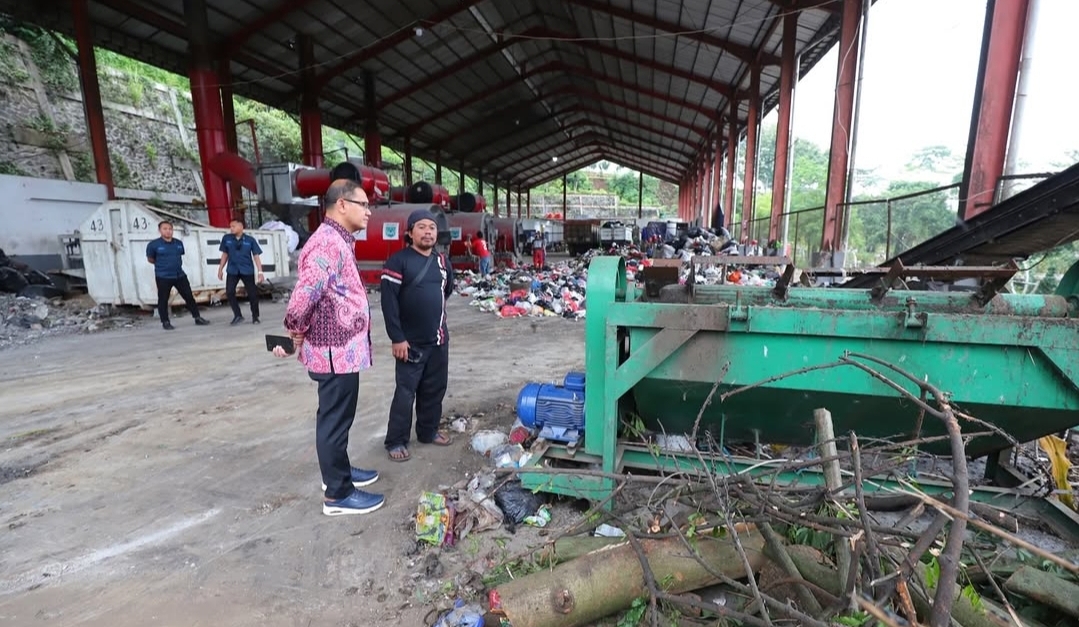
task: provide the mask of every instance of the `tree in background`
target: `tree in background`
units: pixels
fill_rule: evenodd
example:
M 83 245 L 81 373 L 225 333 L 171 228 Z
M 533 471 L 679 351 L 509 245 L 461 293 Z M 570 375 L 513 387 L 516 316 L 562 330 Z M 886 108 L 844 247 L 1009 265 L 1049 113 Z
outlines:
M 639 174 L 634 172 L 623 172 L 608 179 L 608 189 L 620 198 L 620 204 L 637 207 L 639 196 Z M 656 206 L 660 204 L 658 196 L 660 181 L 652 176 L 644 175 L 643 205 L 650 206 Z
M 799 259 L 808 259 L 802 256 L 818 248 L 822 231 L 821 223 L 823 212 L 817 208 L 824 206 L 828 166 L 828 153 L 812 141 L 795 137 L 792 147 L 793 157 L 788 194 L 788 205 L 792 213 L 799 212 L 789 218 L 788 239 L 800 248 Z M 762 219 L 770 215 L 773 183 L 776 134 L 776 125 L 768 125 L 761 130 L 759 148 L 757 192 L 755 197 L 756 217 Z M 725 208 L 728 215 L 740 220 L 741 206 L 736 200 L 736 208 Z M 760 232 L 766 236 L 766 222 L 762 221 Z M 739 173 L 745 167 L 739 159 Z M 735 184 L 736 189 L 740 189 L 741 185 Z M 740 173 L 738 181 L 743 180 Z

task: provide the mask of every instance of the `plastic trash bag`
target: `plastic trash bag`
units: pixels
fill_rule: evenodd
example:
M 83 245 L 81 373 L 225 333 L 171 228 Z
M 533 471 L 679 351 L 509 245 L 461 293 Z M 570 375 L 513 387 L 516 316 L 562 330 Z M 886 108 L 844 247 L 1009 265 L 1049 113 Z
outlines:
M 466 605 L 463 600 L 459 599 L 455 601 L 454 608 L 441 616 L 433 627 L 484 627 L 485 623 L 484 618 L 484 611 L 477 605 L 470 604 Z
M 471 444 L 473 450 L 481 455 L 486 455 L 496 448 L 505 443 L 508 439 L 508 435 L 499 431 L 487 430 L 481 430 L 472 437 Z
M 542 504 L 542 500 L 540 496 L 526 489 L 518 482 L 508 482 L 495 493 L 494 499 L 496 504 L 504 513 L 506 525 L 512 528 L 516 525 L 524 522 L 526 518 L 535 515 Z

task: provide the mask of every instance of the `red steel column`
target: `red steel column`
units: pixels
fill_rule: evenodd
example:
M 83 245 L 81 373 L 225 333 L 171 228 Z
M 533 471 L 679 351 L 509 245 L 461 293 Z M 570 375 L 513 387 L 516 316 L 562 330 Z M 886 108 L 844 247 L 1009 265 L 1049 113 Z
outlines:
M 846 202 L 848 164 L 852 139 L 850 132 L 852 123 L 858 60 L 858 32 L 860 27 L 862 0 L 843 0 L 836 88 L 824 217 L 821 246 L 821 251 L 833 252 L 842 240 L 842 203 Z
M 708 174 L 708 164 L 710 157 L 706 149 L 702 154 L 698 174 L 699 178 L 698 197 L 691 220 L 695 220 L 698 216 L 703 216 L 708 190 L 707 186 Z
M 746 144 L 742 207 L 742 243 L 747 243 L 751 238 L 751 230 L 754 218 L 755 184 L 755 170 L 757 154 L 757 140 L 759 121 L 760 95 L 760 66 L 755 66 L 751 68 L 750 93 L 746 132 Z
M 227 58 L 218 59 L 218 76 L 220 84 L 220 89 L 223 117 L 223 126 L 226 150 L 233 154 L 239 154 L 232 85 L 231 61 Z M 228 183 L 233 216 L 242 219 L 244 218 L 244 208 L 242 202 L 242 187 L 238 180 L 233 180 Z
M 713 190 L 709 212 L 709 224 L 713 229 L 724 225 L 711 224 L 715 214 L 715 207 L 720 203 L 721 199 L 722 179 L 721 180 L 723 152 L 722 133 L 722 120 L 717 117 L 716 126 L 715 153 L 713 164 Z
M 997 0 L 989 5 L 992 14 L 988 46 L 984 47 L 984 69 L 978 89 L 980 100 L 972 125 L 976 130 L 967 166 L 968 173 L 966 193 L 961 199 L 960 218 L 967 220 L 987 210 L 993 202 L 997 185 L 1004 169 L 1024 40 L 1029 4 L 1028 0 Z
M 678 214 L 679 218 L 681 217 L 683 197 L 684 193 L 683 184 L 681 181 L 678 184 L 677 209 Z
M 79 75 L 81 87 L 84 111 L 95 168 L 97 182 L 105 186 L 108 199 L 115 199 L 115 192 L 110 160 L 94 51 L 92 28 L 88 10 L 88 0 L 72 0 L 72 14 L 78 51 Z
M 381 169 L 381 139 L 378 131 L 374 74 L 369 70 L 364 70 L 363 75 L 365 108 L 366 114 L 365 143 L 365 165 Z
M 227 227 L 231 219 L 228 191 L 225 181 L 209 169 L 209 162 L 215 156 L 226 150 L 219 83 L 219 79 L 211 61 L 210 35 L 205 0 L 183 0 L 184 16 L 188 27 L 190 67 L 189 76 L 201 165 L 206 194 L 206 202 L 210 224 L 215 227 Z
M 730 105 L 730 116 L 728 120 L 728 132 L 724 200 L 726 228 L 729 224 L 728 230 L 733 231 L 734 224 L 733 219 L 735 213 L 734 200 L 734 182 L 736 171 L 736 164 L 738 144 L 737 113 L 737 101 L 732 101 Z
M 315 62 L 312 37 L 305 34 L 297 34 L 297 46 L 299 50 L 302 87 L 300 114 L 301 144 L 303 164 L 319 168 L 324 166 L 321 116 L 314 70 Z M 322 221 L 322 210 L 317 207 L 311 209 L 308 214 L 308 227 L 311 232 L 318 228 Z
M 773 180 L 771 215 L 769 226 L 769 242 L 779 240 L 789 178 L 792 112 L 794 93 L 796 32 L 798 17 L 798 13 L 792 11 L 783 16 L 783 37 L 780 80 L 778 122 L 777 128 Z

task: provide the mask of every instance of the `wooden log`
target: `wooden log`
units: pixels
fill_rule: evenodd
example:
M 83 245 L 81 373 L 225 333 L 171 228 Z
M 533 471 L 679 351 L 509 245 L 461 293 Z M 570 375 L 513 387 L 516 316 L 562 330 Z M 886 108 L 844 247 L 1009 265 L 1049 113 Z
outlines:
M 1020 594 L 1033 600 L 1061 611 L 1075 618 L 1079 618 L 1079 586 L 1058 577 L 1050 573 L 1027 566 L 1023 566 L 1006 580 L 1004 586 L 1010 591 Z
M 546 544 L 531 554 L 534 560 L 543 564 L 554 562 L 563 563 L 608 546 L 626 542 L 625 538 L 598 537 L 586 536 L 567 536 L 557 540 L 552 544 Z
M 513 627 L 577 627 L 588 624 L 629 607 L 635 599 L 649 596 L 642 566 L 637 554 L 627 540 L 583 555 L 578 558 L 506 583 L 497 589 L 503 610 Z M 640 540 L 643 552 L 658 583 L 667 593 L 680 594 L 719 582 L 700 561 L 714 571 L 736 580 L 748 576 L 737 548 L 729 538 L 698 537 L 694 540 L 701 561 L 678 538 L 659 540 Z M 754 572 L 764 563 L 763 539 L 757 531 L 743 530 L 737 534 Z

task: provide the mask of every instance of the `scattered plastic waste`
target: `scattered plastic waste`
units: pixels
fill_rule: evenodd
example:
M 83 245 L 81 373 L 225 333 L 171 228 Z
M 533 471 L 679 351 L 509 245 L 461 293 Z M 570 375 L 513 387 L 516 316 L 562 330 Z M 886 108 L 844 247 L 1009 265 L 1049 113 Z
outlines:
M 421 495 L 416 517 L 416 533 L 417 539 L 436 546 L 441 546 L 446 540 L 447 531 L 451 528 L 451 517 L 449 508 L 444 495 L 432 492 L 425 492 Z
M 490 455 L 491 461 L 495 467 L 500 468 L 520 467 L 530 459 L 531 455 L 525 451 L 520 444 L 503 444 L 490 451 Z
M 662 450 L 677 452 L 691 452 L 697 449 L 685 435 L 680 435 L 658 434 L 655 439 L 657 446 Z
M 462 599 L 457 599 L 454 604 L 454 608 L 443 614 L 435 624 L 434 627 L 485 627 L 484 615 L 485 613 L 478 605 L 472 604 L 466 604 Z
M 523 522 L 527 525 L 543 528 L 551 521 L 551 515 L 549 507 L 546 505 L 542 505 L 534 515 L 526 517 Z
M 625 537 L 626 534 L 621 529 L 604 523 L 599 525 L 594 532 L 594 536 L 599 537 L 605 537 L 614 538 Z
M 494 449 L 505 443 L 508 439 L 508 435 L 499 431 L 487 430 L 481 430 L 472 437 L 471 444 L 473 450 L 481 455 L 487 455 Z
M 496 492 L 494 497 L 496 505 L 501 509 L 505 517 L 505 522 L 511 529 L 516 525 L 524 522 L 526 518 L 535 515 L 542 504 L 542 500 L 540 496 L 526 489 L 518 482 L 509 482 L 503 486 Z

